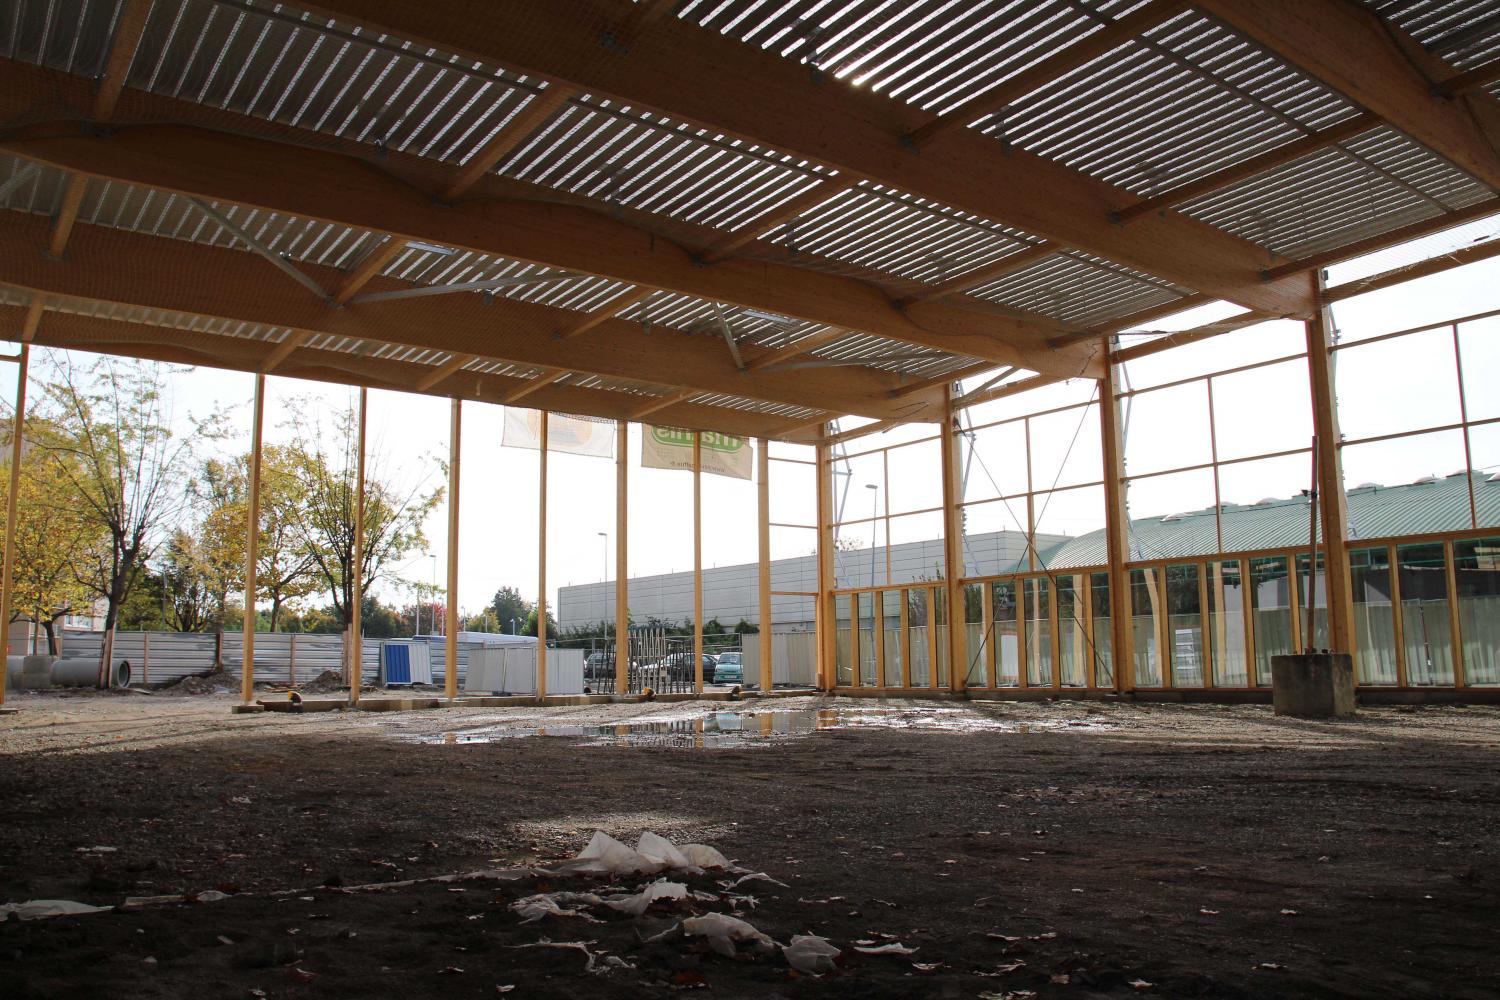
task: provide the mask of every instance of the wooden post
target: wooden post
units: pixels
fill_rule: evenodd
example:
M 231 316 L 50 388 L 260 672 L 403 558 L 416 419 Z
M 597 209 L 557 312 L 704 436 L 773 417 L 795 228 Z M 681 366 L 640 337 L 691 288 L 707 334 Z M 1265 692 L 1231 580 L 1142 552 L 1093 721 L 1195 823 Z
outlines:
M 620 419 L 617 424 L 616 487 L 616 553 L 615 584 L 616 694 L 624 694 L 628 691 L 630 657 L 629 638 L 628 545 L 628 421 Z
M 961 436 L 958 429 L 958 411 L 953 408 L 954 388 L 951 383 L 944 389 L 944 408 L 941 435 L 941 460 L 944 525 L 944 581 L 947 598 L 949 669 L 948 688 L 954 691 L 962 691 L 966 677 L 966 612 L 963 587 L 959 581 L 963 573 L 962 519 L 959 471 L 962 465 L 960 451 Z
M 3 567 L 0 571 L 0 630 L 4 633 L 0 643 L 0 655 L 9 655 L 15 537 L 18 514 L 19 478 L 22 456 L 29 358 L 29 334 L 21 343 L 18 364 L 16 402 L 13 417 L 11 451 L 3 556 Z M 33 300 L 32 311 L 39 319 L 41 312 L 41 298 Z M 0 677 L 0 705 L 4 705 L 5 681 Z M 24 333 L 34 329 L 34 322 L 28 322 Z
M 450 699 L 455 698 L 458 692 L 458 642 L 459 622 L 458 618 L 459 524 L 461 432 L 461 400 L 456 397 L 451 400 L 450 453 L 448 494 L 448 532 L 447 573 L 445 607 L 445 696 Z
M 1305 325 L 1306 332 L 1314 430 L 1316 437 L 1319 504 L 1321 508 L 1322 546 L 1324 553 L 1324 578 L 1328 612 L 1330 650 L 1353 653 L 1353 608 L 1351 578 L 1347 554 L 1348 523 L 1347 502 L 1343 482 L 1333 354 L 1333 322 L 1324 297 L 1324 271 L 1316 270 L 1310 277 L 1313 293 L 1319 304 L 1318 312 Z M 1309 565 L 1309 589 L 1315 587 L 1316 565 Z
M 693 543 L 694 559 L 693 578 L 694 612 L 694 688 L 696 694 L 702 694 L 704 687 L 703 664 L 703 612 L 702 532 L 701 447 L 701 432 L 693 431 L 692 469 L 693 523 Z
M 546 642 L 547 630 L 547 583 L 546 579 L 547 557 L 547 485 L 549 432 L 548 411 L 540 411 L 539 430 L 539 510 L 538 514 L 539 536 L 538 558 L 537 647 L 537 674 L 536 678 L 537 698 L 546 697 L 546 678 L 547 656 Z
M 248 510 L 247 521 L 244 616 L 242 628 L 242 701 L 248 705 L 253 700 L 253 687 L 259 530 L 260 514 L 260 487 L 263 447 L 264 400 L 266 377 L 262 372 L 255 375 L 252 426 L 252 442 L 247 489 Z
M 772 597 L 769 467 L 769 439 L 762 437 L 757 441 L 758 453 L 757 458 L 759 534 L 759 650 L 760 690 L 764 693 L 773 689 L 772 631 L 773 620 Z
M 1100 383 L 1100 403 L 1109 591 L 1112 670 L 1115 690 L 1121 693 L 1135 688 L 1132 623 L 1131 616 L 1132 607 L 1127 566 L 1129 559 L 1129 532 L 1124 465 L 1124 444 L 1121 422 L 1117 367 L 1111 362 L 1106 364 Z M 1107 361 L 1111 347 L 1110 338 L 1103 338 L 1100 345 Z
M 353 574 L 351 592 L 350 625 L 348 630 L 350 675 L 350 702 L 357 705 L 362 681 L 362 576 L 364 556 L 365 477 L 367 417 L 367 388 L 360 387 L 357 423 L 357 456 L 355 518 L 355 540 L 351 570 Z
M 834 589 L 834 564 L 832 454 L 830 446 L 819 444 L 815 450 L 816 471 L 817 561 L 817 592 L 815 616 L 816 640 L 818 653 L 817 688 L 830 691 L 836 686 L 837 672 L 836 645 L 837 622 Z M 829 427 L 826 423 L 821 426 L 821 438 L 829 437 Z

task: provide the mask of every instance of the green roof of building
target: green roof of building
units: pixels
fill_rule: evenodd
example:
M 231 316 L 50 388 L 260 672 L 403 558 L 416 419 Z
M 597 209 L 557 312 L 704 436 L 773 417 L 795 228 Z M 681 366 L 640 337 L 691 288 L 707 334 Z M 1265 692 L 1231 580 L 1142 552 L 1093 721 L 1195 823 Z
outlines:
M 1135 560 L 1188 558 L 1216 553 L 1304 547 L 1308 544 L 1309 509 L 1306 496 L 1270 500 L 1248 505 L 1225 504 L 1222 510 L 1223 549 L 1217 543 L 1213 508 L 1130 520 L 1130 559 Z M 1470 529 L 1468 483 L 1472 478 L 1479 525 L 1500 525 L 1500 476 L 1474 470 L 1392 486 L 1365 484 L 1347 491 L 1351 541 Z M 1107 560 L 1105 533 L 1100 530 L 1062 542 L 1039 554 L 1046 566 L 1054 568 L 1104 565 Z

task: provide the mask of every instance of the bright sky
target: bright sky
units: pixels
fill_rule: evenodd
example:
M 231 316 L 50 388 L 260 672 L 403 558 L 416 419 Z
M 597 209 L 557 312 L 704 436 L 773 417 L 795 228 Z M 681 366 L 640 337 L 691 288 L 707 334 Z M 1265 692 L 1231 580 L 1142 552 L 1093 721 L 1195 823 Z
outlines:
M 478 612 L 500 586 L 511 585 L 533 600 L 537 592 L 538 453 L 501 446 L 502 408 L 465 402 L 462 441 L 460 608 Z M 1341 352 L 1340 401 L 1345 434 L 1351 438 L 1458 420 L 1451 348 L 1438 333 L 1413 352 L 1393 345 Z M 550 457 L 548 584 L 554 602 L 557 587 L 614 576 L 614 467 L 611 461 L 555 454 Z M 1303 361 L 1271 370 L 1220 379 L 1215 388 L 1219 458 L 1306 447 L 1311 433 Z M 1334 316 L 1345 341 L 1499 308 L 1500 262 L 1491 260 L 1338 304 Z M 640 468 L 639 428 L 631 428 L 630 572 L 633 577 L 691 569 L 691 474 Z M 407 486 L 442 483 L 438 460 L 448 453 L 449 402 L 436 398 L 375 390 L 370 393 L 371 468 Z M 1139 395 L 1131 405 L 1127 458 L 1131 475 L 1208 461 L 1207 397 L 1201 384 Z M 1302 351 L 1301 324 L 1273 322 L 1145 359 L 1127 367 L 1131 386 L 1139 388 Z M 937 503 L 937 450 L 931 442 L 891 453 L 888 480 L 877 456 L 853 460 L 846 520 L 866 519 L 844 532 L 861 546 L 871 544 L 870 508 L 889 489 L 893 513 Z M 1098 480 L 1099 445 L 1095 406 L 1080 429 L 1079 409 L 1033 422 L 1032 478 L 1040 486 Z M 754 483 L 704 475 L 704 565 L 728 565 L 756 559 Z M 1456 433 L 1431 438 L 1346 449 L 1347 481 L 1396 483 L 1464 468 Z M 172 380 L 177 415 L 228 407 L 235 432 L 222 449 L 248 451 L 253 376 L 204 368 Z M 993 497 L 990 478 L 1005 492 L 1025 485 L 1025 444 L 1016 431 L 981 431 L 967 497 Z M 1223 499 L 1233 503 L 1294 494 L 1307 484 L 1308 460 L 1296 455 L 1224 470 Z M 357 399 L 357 391 L 272 376 L 268 383 L 266 443 L 289 440 L 288 403 L 299 397 L 309 411 L 336 411 Z M 1133 517 L 1206 507 L 1213 503 L 1211 477 L 1201 472 L 1145 479 L 1131 487 Z M 1500 324 L 1466 333 L 1464 349 L 1471 418 L 1500 415 L 1500 396 L 1488 389 L 1500 355 Z M 403 604 L 409 595 L 398 582 L 445 578 L 447 503 L 426 525 L 429 543 L 376 588 L 384 601 Z M 1102 526 L 1102 504 L 1097 490 L 1057 493 L 1040 518 L 1039 530 L 1077 535 Z M 813 475 L 808 467 L 772 463 L 773 520 L 811 524 Z M 1089 399 L 1094 383 L 1079 381 L 973 408 L 975 425 Z M 1333 283 L 1432 253 L 1431 239 L 1422 248 L 1393 250 L 1334 270 Z M 1025 504 L 971 507 L 970 532 L 1019 527 Z M 942 523 L 933 515 L 917 515 L 893 523 L 891 542 L 938 536 Z M 1500 467 L 1500 434 L 1489 427 L 1475 433 L 1475 468 Z M 812 531 L 776 531 L 773 557 L 805 554 L 813 549 Z M 851 452 L 931 435 L 934 425 L 916 425 L 851 444 Z M 1220 305 L 1154 325 L 1157 330 L 1189 328 L 1234 311 Z M 1494 231 L 1497 222 L 1488 219 L 1445 239 L 1449 249 Z M 810 458 L 810 450 L 773 446 L 772 454 Z

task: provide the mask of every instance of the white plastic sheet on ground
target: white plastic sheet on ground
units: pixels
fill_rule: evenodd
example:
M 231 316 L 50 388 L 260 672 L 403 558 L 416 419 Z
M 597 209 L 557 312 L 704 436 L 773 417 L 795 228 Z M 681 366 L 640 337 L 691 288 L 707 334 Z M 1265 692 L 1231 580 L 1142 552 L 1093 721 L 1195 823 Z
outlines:
M 639 892 L 631 895 L 617 896 L 603 900 L 604 905 L 633 916 L 640 916 L 657 900 L 678 900 L 687 899 L 691 895 L 686 885 L 682 883 L 659 881 L 647 886 Z
M 20 920 L 25 921 L 109 911 L 114 908 L 108 906 L 100 907 L 69 900 L 44 899 L 0 905 L 0 921 L 9 919 L 12 913 Z
M 560 874 L 590 874 L 615 876 L 648 875 L 670 870 L 697 873 L 705 869 L 722 869 L 728 871 L 739 871 L 719 851 L 706 845 L 691 844 L 678 847 L 666 839 L 649 831 L 643 834 L 634 849 L 601 831 L 595 831 L 589 842 L 576 858 L 561 865 L 555 871 Z
M 835 962 L 841 952 L 825 938 L 814 935 L 799 935 L 793 937 L 788 945 L 782 947 L 783 955 L 791 966 L 798 971 L 814 975 L 820 975 L 836 969 Z
M 703 937 L 714 951 L 727 957 L 733 957 L 736 953 L 736 942 L 748 943 L 758 950 L 771 951 L 777 943 L 744 920 L 718 913 L 710 913 L 700 917 L 686 918 L 679 926 L 685 935 Z

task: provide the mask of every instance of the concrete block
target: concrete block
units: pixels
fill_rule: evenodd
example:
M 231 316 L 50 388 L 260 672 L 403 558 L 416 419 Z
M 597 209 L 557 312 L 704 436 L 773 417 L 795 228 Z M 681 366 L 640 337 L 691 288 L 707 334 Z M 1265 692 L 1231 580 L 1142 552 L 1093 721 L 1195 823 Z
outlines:
M 1310 653 L 1272 656 L 1272 681 L 1274 714 L 1313 718 L 1345 717 L 1356 714 L 1352 657 L 1347 653 Z

